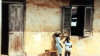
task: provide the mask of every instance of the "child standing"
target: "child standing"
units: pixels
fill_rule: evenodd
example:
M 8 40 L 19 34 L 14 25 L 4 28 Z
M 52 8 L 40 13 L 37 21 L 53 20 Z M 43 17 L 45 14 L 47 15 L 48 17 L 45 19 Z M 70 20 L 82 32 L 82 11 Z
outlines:
M 61 40 L 60 39 L 60 35 L 61 33 L 58 34 L 57 32 L 55 35 L 56 44 L 56 48 L 58 51 L 58 55 L 61 56 L 62 56 L 62 46 L 60 42 Z
M 70 42 L 70 38 L 68 37 L 66 37 L 65 42 L 65 56 L 70 56 L 71 55 L 72 43 Z

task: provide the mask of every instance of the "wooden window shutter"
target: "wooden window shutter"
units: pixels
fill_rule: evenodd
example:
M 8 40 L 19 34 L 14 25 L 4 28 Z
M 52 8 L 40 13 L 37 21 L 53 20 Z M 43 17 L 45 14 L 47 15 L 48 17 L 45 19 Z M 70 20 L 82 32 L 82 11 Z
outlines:
M 62 9 L 62 30 L 63 36 L 69 36 L 70 34 L 70 33 L 71 25 L 70 27 L 71 23 L 70 24 L 71 20 L 71 7 L 67 7 L 63 6 Z

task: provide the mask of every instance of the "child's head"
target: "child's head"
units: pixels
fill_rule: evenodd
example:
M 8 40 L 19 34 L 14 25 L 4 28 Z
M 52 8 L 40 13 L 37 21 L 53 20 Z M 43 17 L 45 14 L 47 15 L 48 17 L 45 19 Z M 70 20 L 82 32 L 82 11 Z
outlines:
M 61 32 L 57 32 L 53 35 L 56 37 L 59 37 L 61 34 Z
M 54 35 L 55 37 L 59 37 L 61 33 L 55 33 Z
M 69 36 L 67 36 L 65 40 L 65 41 L 69 42 L 70 40 Z

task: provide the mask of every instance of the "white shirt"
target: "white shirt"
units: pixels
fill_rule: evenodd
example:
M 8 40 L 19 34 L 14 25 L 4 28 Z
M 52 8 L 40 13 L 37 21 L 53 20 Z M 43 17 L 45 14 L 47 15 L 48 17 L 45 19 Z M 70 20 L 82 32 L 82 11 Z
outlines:
M 66 51 L 71 51 L 72 48 L 69 47 L 73 44 L 70 42 L 65 42 L 65 47 Z

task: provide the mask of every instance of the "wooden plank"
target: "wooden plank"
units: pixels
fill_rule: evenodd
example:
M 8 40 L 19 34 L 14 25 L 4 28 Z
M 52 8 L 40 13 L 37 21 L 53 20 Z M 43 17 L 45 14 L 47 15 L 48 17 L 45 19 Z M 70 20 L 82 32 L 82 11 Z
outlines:
M 9 18 L 10 16 L 9 23 L 9 31 L 23 31 L 23 15 L 22 10 L 23 12 L 23 6 L 21 4 L 21 7 L 18 3 L 18 5 L 13 4 L 13 5 L 8 6 L 10 7 L 9 10 L 10 8 L 9 13 L 10 13 Z
M 63 7 L 62 10 L 63 10 L 62 15 L 63 13 L 62 17 L 63 15 L 62 22 L 62 30 L 63 36 L 69 36 L 70 34 L 71 29 L 70 31 L 71 27 L 71 22 L 70 24 L 71 20 L 71 7 Z
M 92 7 L 86 7 L 85 9 L 85 13 L 84 26 L 84 36 L 91 36 L 92 34 L 93 22 L 92 24 L 93 20 L 92 9 Z
M 23 41 L 22 43 L 23 32 L 11 32 L 13 33 L 9 32 L 12 34 L 9 34 L 9 56 L 22 56 L 23 54 L 23 43 L 22 45 Z
M 23 5 L 21 4 L 10 4 L 9 9 L 9 56 L 23 56 L 23 28 L 24 24 L 23 13 Z

